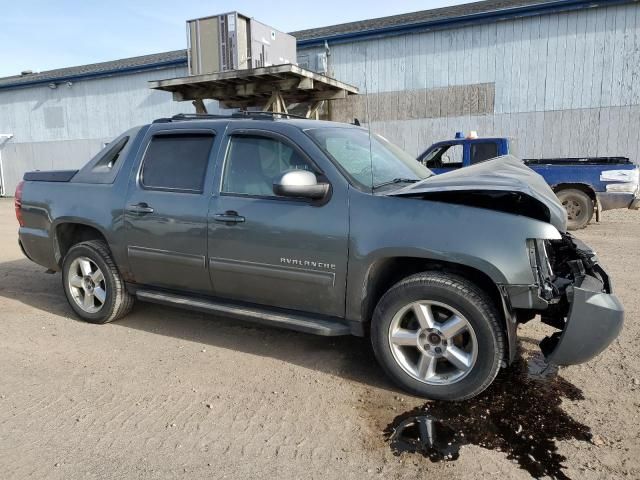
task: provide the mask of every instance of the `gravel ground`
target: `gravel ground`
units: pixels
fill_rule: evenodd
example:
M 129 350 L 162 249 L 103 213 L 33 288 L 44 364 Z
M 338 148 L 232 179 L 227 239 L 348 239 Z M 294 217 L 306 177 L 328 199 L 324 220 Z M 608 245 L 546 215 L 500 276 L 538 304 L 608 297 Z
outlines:
M 330 339 L 243 324 L 227 319 L 139 303 L 125 320 L 99 327 L 76 320 L 64 297 L 59 275 L 49 275 L 22 256 L 16 243 L 16 224 L 10 199 L 0 199 L 0 316 L 3 325 L 0 340 L 0 470 L 3 478 L 89 479 L 94 478 L 438 478 L 531 478 L 506 448 L 484 448 L 475 444 L 461 446 L 458 460 L 434 463 L 420 454 L 394 454 L 383 432 L 399 414 L 424 405 L 424 401 L 401 393 L 386 380 L 374 360 L 365 340 L 354 338 Z M 640 340 L 638 323 L 640 302 L 636 287 L 640 281 L 640 215 L 634 211 L 606 212 L 603 221 L 577 234 L 597 249 L 627 310 L 626 326 L 620 338 L 605 353 L 588 364 L 559 370 L 560 378 L 546 385 L 497 382 L 508 385 L 460 407 L 465 412 L 501 405 L 501 416 L 521 420 L 525 431 L 547 451 L 557 449 L 564 474 L 571 478 L 640 478 Z M 538 404 L 554 403 L 561 420 L 526 419 Z M 533 338 L 540 338 L 545 329 L 535 322 L 522 327 L 523 347 L 531 348 Z M 590 440 L 556 431 L 567 422 L 592 430 Z M 523 393 L 521 402 L 505 402 L 503 397 L 517 391 Z M 562 395 L 568 386 L 582 395 Z

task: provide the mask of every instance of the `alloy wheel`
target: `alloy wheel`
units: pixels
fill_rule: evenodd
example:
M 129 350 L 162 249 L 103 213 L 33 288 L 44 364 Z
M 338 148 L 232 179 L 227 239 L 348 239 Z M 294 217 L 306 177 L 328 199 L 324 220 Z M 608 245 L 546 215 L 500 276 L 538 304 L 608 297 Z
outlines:
M 103 273 L 95 262 L 87 257 L 79 257 L 73 260 L 69 268 L 68 277 L 68 286 L 72 297 L 77 306 L 87 313 L 98 313 L 102 308 L 106 300 L 107 291 L 105 278 Z
M 433 385 L 447 385 L 455 383 L 468 375 L 476 363 L 478 346 L 475 333 L 471 324 L 460 312 L 448 305 L 434 301 L 422 300 L 408 304 L 397 312 L 390 323 L 388 338 L 392 353 L 397 363 L 405 372 L 418 381 Z

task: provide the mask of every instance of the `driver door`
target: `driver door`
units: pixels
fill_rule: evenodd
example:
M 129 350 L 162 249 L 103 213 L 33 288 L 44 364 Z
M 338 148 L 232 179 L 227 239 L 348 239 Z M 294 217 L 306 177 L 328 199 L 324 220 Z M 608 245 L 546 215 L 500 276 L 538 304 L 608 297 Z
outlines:
M 230 131 L 219 186 L 219 194 L 212 199 L 209 222 L 208 245 L 210 270 L 215 296 L 247 302 L 332 316 L 344 316 L 348 245 L 348 208 L 346 188 L 335 188 L 328 199 L 320 201 L 275 196 L 272 182 L 284 172 L 293 169 L 302 169 L 314 172 L 318 178 L 324 178 L 322 170 L 292 141 L 283 135 L 259 130 L 242 129 Z

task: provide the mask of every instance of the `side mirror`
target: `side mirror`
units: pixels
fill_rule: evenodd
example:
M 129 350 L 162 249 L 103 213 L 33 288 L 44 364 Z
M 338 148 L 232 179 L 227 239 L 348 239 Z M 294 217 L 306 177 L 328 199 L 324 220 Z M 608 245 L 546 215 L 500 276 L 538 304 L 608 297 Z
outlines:
M 318 183 L 316 175 L 312 172 L 305 170 L 290 170 L 281 174 L 273 183 L 273 190 L 275 194 L 279 196 L 305 198 L 313 199 L 315 200 L 324 198 L 328 194 L 330 185 L 327 183 Z

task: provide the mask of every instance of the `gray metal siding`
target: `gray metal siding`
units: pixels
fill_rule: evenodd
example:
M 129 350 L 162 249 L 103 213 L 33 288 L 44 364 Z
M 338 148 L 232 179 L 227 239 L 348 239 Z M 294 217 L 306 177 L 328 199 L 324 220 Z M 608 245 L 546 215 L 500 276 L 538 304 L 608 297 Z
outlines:
M 169 93 L 148 89 L 147 81 L 187 75 L 186 67 L 181 67 L 74 82 L 70 87 L 63 83 L 52 89 L 46 85 L 0 91 L 0 133 L 13 133 L 13 138 L 0 145 L 0 151 L 5 181 L 5 195 L 12 195 L 25 171 L 40 169 L 67 169 L 80 167 L 101 149 L 103 145 L 130 127 L 182 112 L 193 112 L 193 107 L 190 102 L 182 103 L 174 102 Z M 212 113 L 218 111 L 217 102 L 210 102 L 207 106 Z
M 623 155 L 638 160 L 640 149 L 640 3 L 537 16 L 471 26 L 342 43 L 331 46 L 330 71 L 337 79 L 355 85 L 368 96 L 333 103 L 333 118 L 350 122 L 355 114 L 361 120 L 371 119 L 372 128 L 416 155 L 436 141 L 452 137 L 455 131 L 478 130 L 481 135 L 513 136 L 516 154 L 528 157 L 597 155 Z M 180 112 L 193 111 L 191 104 L 173 102 L 169 94 L 148 89 L 147 81 L 186 75 L 186 67 L 173 68 L 74 82 L 71 88 L 62 83 L 55 89 L 41 86 L 0 91 L 0 133 L 12 133 L 14 138 L 0 145 L 7 193 L 12 194 L 24 171 L 35 169 L 74 168 L 83 164 L 105 143 L 129 127 Z M 299 49 L 300 55 L 320 53 L 324 48 Z M 211 112 L 219 111 L 215 101 L 207 105 Z
M 368 109 L 373 128 L 416 155 L 434 142 L 452 137 L 455 131 L 479 130 L 480 135 L 514 136 L 518 155 L 530 157 L 540 156 L 623 155 L 637 160 L 640 146 L 640 4 L 623 5 L 519 19 L 453 29 L 368 40 L 331 46 L 330 67 L 336 78 L 359 87 L 361 93 L 368 92 L 368 100 L 353 98 L 349 100 L 363 119 L 362 111 Z M 495 86 L 492 112 L 483 113 L 473 92 L 484 92 L 486 84 Z M 352 121 L 350 105 L 336 105 L 332 112 L 335 120 Z M 322 52 L 322 48 L 300 49 L 301 55 Z M 446 89 L 446 102 L 442 102 L 442 89 Z M 430 98 L 439 98 L 435 105 L 430 105 Z

